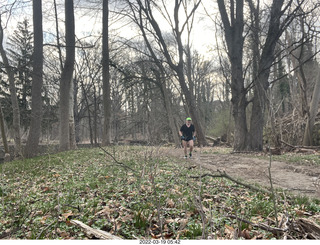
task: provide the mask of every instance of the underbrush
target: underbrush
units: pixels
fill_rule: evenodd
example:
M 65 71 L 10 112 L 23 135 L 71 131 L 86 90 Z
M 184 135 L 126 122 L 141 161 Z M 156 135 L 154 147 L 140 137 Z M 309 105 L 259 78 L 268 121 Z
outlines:
M 85 233 L 77 227 L 71 224 L 70 220 L 78 220 L 94 228 L 106 231 L 125 239 L 150 239 L 154 238 L 175 239 L 270 239 L 281 237 L 251 224 L 264 224 L 272 228 L 285 217 L 292 220 L 298 217 L 307 215 L 319 218 L 319 201 L 306 198 L 296 198 L 285 196 L 282 192 L 276 195 L 277 212 L 275 212 L 273 198 L 269 194 L 249 190 L 223 178 L 190 178 L 190 176 L 202 176 L 206 171 L 186 160 L 174 158 L 164 155 L 158 147 L 117 146 L 104 148 L 83 149 L 2 164 L 0 183 L 0 238 L 9 239 L 87 239 Z
M 273 156 L 274 160 L 284 161 L 293 163 L 297 163 L 311 165 L 320 165 L 320 158 L 319 153 L 317 154 L 310 154 L 292 153 L 284 153 L 283 155 L 275 156 Z

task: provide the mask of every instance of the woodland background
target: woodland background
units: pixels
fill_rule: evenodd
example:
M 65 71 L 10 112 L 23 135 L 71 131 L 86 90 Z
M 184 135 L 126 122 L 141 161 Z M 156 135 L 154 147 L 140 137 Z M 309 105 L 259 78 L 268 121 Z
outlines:
M 113 143 L 135 142 L 149 144 L 160 144 L 171 142 L 177 146 L 181 145 L 177 132 L 187 116 L 191 116 L 198 132 L 198 145 L 209 145 L 208 136 L 232 144 L 235 151 L 261 151 L 266 143 L 278 148 L 284 143 L 295 145 L 320 145 L 319 102 L 320 96 L 319 37 L 319 2 L 310 0 L 236 1 L 167 0 L 149 1 L 134 0 L 86 1 L 35 1 L 17 0 L 13 1 L 1 1 L 0 13 L 1 21 L 0 35 L 1 67 L 0 73 L 1 133 L 5 153 L 9 153 L 8 144 L 14 143 L 15 155 L 33 156 L 37 154 L 39 144 L 57 143 L 61 150 L 74 149 L 77 143 L 86 143 L 107 145 Z M 200 32 L 212 34 L 200 36 Z

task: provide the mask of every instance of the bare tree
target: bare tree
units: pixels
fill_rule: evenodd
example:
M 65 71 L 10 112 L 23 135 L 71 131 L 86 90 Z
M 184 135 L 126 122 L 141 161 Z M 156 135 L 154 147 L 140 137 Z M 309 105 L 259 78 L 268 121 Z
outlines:
M 25 153 L 27 157 L 32 157 L 38 153 L 38 149 L 39 141 L 41 133 L 42 109 L 43 104 L 41 95 L 43 82 L 43 48 L 42 13 L 42 0 L 33 0 L 33 17 L 34 39 L 33 67 L 32 90 L 32 102 L 31 106 L 32 108 L 30 129 L 27 142 Z
M 109 62 L 109 33 L 108 29 L 109 21 L 108 22 L 109 16 L 109 11 L 108 0 L 103 0 L 103 13 L 102 22 L 103 20 L 102 27 L 102 70 L 103 92 L 103 103 L 104 113 L 103 132 L 102 141 L 103 145 L 107 145 L 111 143 L 111 106 L 110 89 L 110 85 Z
M 70 150 L 70 131 L 69 124 L 70 114 L 69 110 L 70 104 L 70 94 L 73 75 L 75 56 L 75 32 L 74 13 L 74 9 L 73 0 L 65 0 L 65 21 L 66 43 L 66 57 L 61 75 L 60 88 L 60 141 L 60 150 Z
M 173 21 L 169 15 L 167 18 L 170 22 L 175 41 L 177 52 L 177 62 L 170 51 L 158 22 L 154 16 L 153 10 L 153 6 L 159 9 L 156 3 L 157 2 L 149 1 L 142 2 L 141 0 L 136 0 L 137 6 L 132 6 L 134 5 L 128 1 L 132 10 L 137 12 L 141 23 L 146 20 L 148 26 L 139 24 L 140 29 L 143 28 L 145 32 L 150 32 L 151 34 L 156 40 L 159 46 L 162 51 L 166 61 L 170 67 L 175 73 L 177 77 L 188 108 L 188 110 L 192 118 L 197 131 L 198 141 L 200 145 L 207 145 L 202 125 L 201 124 L 200 117 L 197 109 L 196 102 L 190 90 L 187 85 L 185 76 L 184 65 L 185 64 L 184 57 L 184 46 L 182 40 L 182 35 L 190 18 L 192 18 L 201 1 L 196 1 L 189 12 L 185 12 L 185 21 L 180 25 L 180 15 L 182 10 L 181 7 L 188 4 L 182 0 L 174 0 Z M 168 8 L 164 6 L 164 12 L 168 13 Z
M 227 45 L 229 58 L 231 65 L 231 87 L 232 95 L 233 115 L 235 123 L 234 144 L 234 150 L 239 151 L 247 150 L 254 151 L 261 151 L 263 147 L 263 138 L 264 114 L 267 104 L 267 91 L 269 87 L 269 80 L 270 70 L 275 59 L 275 48 L 278 41 L 283 32 L 296 16 L 297 12 L 304 1 L 300 1 L 297 6 L 293 6 L 292 1 L 288 1 L 285 5 L 283 0 L 273 0 L 270 10 L 270 16 L 268 20 L 268 29 L 263 42 L 254 35 L 253 39 L 254 51 L 256 56 L 254 62 L 254 76 L 251 83 L 246 88 L 244 82 L 243 58 L 244 40 L 244 1 L 240 0 L 239 1 L 229 0 L 229 6 L 230 8 L 228 12 L 224 0 L 218 0 L 219 9 L 225 32 L 225 38 Z M 252 111 L 249 129 L 247 122 L 246 109 L 249 102 L 247 99 L 247 92 L 253 89 L 253 97 L 250 102 L 252 102 Z M 248 0 L 251 11 L 255 11 L 254 15 L 258 17 L 259 0 L 256 8 L 252 1 Z M 257 23 L 253 25 L 253 31 L 259 31 L 259 18 L 253 18 Z M 289 12 L 292 6 L 294 8 Z
M 3 46 L 3 42 L 4 34 L 2 25 L 1 14 L 0 15 L 0 51 L 2 59 L 2 61 L 5 67 L 9 81 L 9 87 L 11 99 L 13 114 L 13 129 L 14 133 L 15 149 L 15 155 L 22 155 L 21 145 L 20 124 L 20 111 L 18 101 L 15 84 L 14 73 L 12 68 L 9 63 L 6 53 Z

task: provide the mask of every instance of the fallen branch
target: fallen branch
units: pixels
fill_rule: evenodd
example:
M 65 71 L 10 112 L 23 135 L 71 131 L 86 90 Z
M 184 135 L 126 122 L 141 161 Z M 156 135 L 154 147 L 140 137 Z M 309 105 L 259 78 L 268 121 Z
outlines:
M 298 222 L 296 222 L 300 229 L 302 229 L 302 233 L 303 232 L 307 234 L 307 238 L 320 240 L 320 226 L 314 222 L 308 219 L 302 218 L 301 218 L 296 221 Z
M 294 149 L 297 147 L 295 146 L 294 146 L 282 140 L 281 139 L 281 143 L 282 143 Z
M 229 175 L 224 171 L 222 173 L 220 170 L 216 170 L 220 173 L 218 174 L 213 174 L 207 173 L 200 176 L 190 176 L 190 178 L 195 178 L 195 179 L 207 177 L 207 176 L 215 178 L 226 178 L 238 184 L 255 191 L 262 192 L 270 194 L 273 194 L 270 191 L 262 188 L 260 188 L 247 184 L 235 179 Z
M 130 170 L 134 172 L 135 174 L 136 172 L 136 170 L 135 170 L 123 163 L 118 161 L 115 157 L 99 145 L 97 146 L 102 150 L 109 156 L 114 160 L 114 162 L 121 166 Z
M 283 143 L 283 144 L 288 146 L 294 149 L 299 149 L 314 150 L 319 150 L 320 148 L 319 146 L 295 146 L 288 143 L 282 140 L 281 139 L 281 143 Z
M 247 220 L 234 215 L 226 215 L 226 217 L 239 220 L 240 221 L 248 224 L 252 226 L 252 227 L 259 228 L 263 230 L 268 231 L 274 234 L 275 235 L 282 234 L 287 231 L 288 231 L 289 228 L 287 227 L 283 229 L 275 227 L 272 227 L 262 223 L 260 224 L 256 224 L 252 222 Z
M 272 227 L 262 223 L 257 224 L 247 220 L 234 215 L 226 215 L 226 217 L 238 220 L 248 224 L 252 226 L 253 227 L 268 231 L 275 235 L 283 235 L 285 240 L 288 236 L 291 239 L 314 239 L 319 240 L 320 238 L 320 226 L 314 222 L 309 219 L 304 218 L 300 218 L 296 220 L 291 220 L 290 223 L 287 215 L 286 219 L 283 224 L 280 224 L 285 227 L 283 228 Z
M 71 220 L 70 223 L 77 226 L 82 229 L 89 238 L 94 238 L 108 240 L 122 240 L 122 238 L 115 236 L 108 232 L 97 229 L 92 228 L 89 226 L 85 224 L 80 221 L 76 220 Z

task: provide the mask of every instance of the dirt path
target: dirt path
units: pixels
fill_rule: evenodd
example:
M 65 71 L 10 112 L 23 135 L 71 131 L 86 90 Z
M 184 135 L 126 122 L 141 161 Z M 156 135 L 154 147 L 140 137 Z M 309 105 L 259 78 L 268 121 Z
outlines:
M 165 152 L 182 160 L 180 161 L 185 161 L 200 165 L 204 168 L 213 172 L 217 172 L 217 170 L 224 171 L 229 175 L 247 183 L 256 183 L 266 187 L 270 187 L 270 182 L 268 175 L 269 160 L 265 159 L 260 159 L 253 156 L 247 156 L 243 154 L 229 154 L 231 153 L 219 154 L 207 153 L 206 149 L 197 149 L 194 153 L 193 158 L 186 160 L 182 158 L 183 150 L 181 149 L 169 149 Z M 272 161 L 271 172 L 274 187 L 277 188 L 279 187 L 285 190 L 287 190 L 295 194 L 306 195 L 310 197 L 315 197 L 320 199 L 320 189 L 319 185 L 320 177 L 320 166 L 310 165 L 304 165 L 297 163 L 289 163 L 277 161 Z

